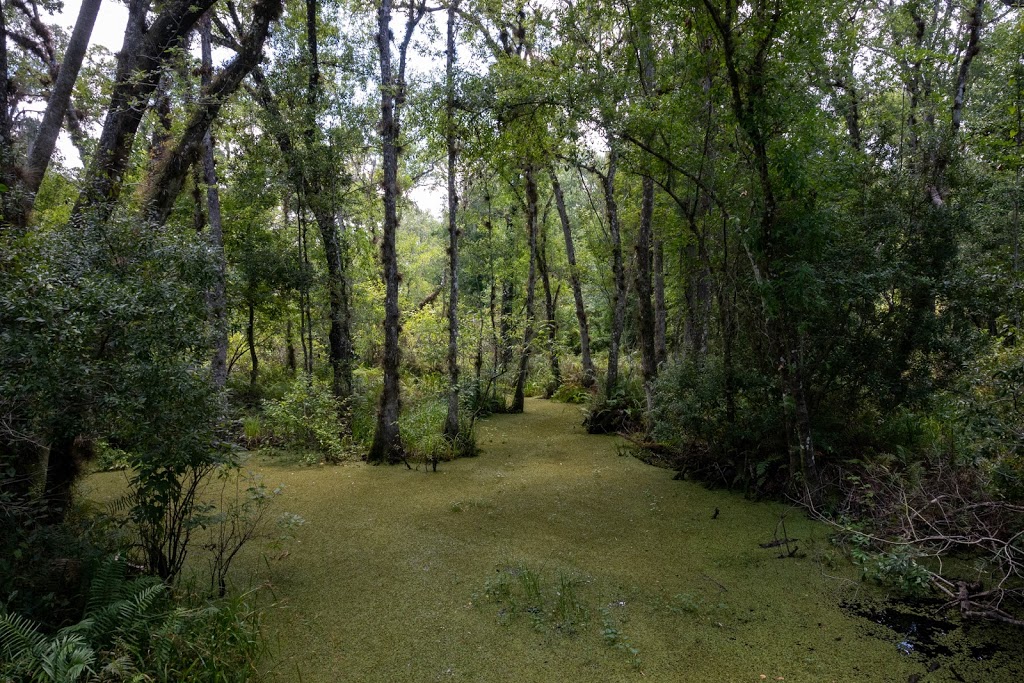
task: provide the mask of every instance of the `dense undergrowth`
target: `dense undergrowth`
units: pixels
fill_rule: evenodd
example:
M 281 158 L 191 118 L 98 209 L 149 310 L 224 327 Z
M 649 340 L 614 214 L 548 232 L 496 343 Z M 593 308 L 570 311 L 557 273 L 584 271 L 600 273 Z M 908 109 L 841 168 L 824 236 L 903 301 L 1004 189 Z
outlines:
M 811 514 L 834 526 L 838 538 L 870 578 L 912 596 L 935 593 L 963 615 L 1020 623 L 1024 613 L 1024 543 L 1019 531 L 1024 527 L 1024 422 L 1020 405 L 1024 397 L 1024 353 L 1016 346 L 993 341 L 947 387 L 916 403 L 890 409 L 864 395 L 851 405 L 824 394 L 816 410 L 815 434 L 820 477 L 812 483 L 792 472 L 794 446 L 785 439 L 792 408 L 767 376 L 732 371 L 727 392 L 725 370 L 715 362 L 674 364 L 664 368 L 658 380 L 656 409 L 648 422 L 614 423 L 615 430 L 636 433 L 632 439 L 647 459 L 679 470 L 679 476 L 744 491 L 753 497 L 786 497 L 801 501 Z M 594 399 L 591 416 L 617 408 L 623 421 L 642 404 L 642 395 L 635 389 L 631 398 Z

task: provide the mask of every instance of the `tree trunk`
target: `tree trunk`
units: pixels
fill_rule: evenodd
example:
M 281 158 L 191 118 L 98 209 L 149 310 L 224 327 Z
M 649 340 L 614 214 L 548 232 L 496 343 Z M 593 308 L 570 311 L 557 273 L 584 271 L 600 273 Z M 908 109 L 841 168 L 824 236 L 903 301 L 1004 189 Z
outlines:
M 685 298 L 687 314 L 684 330 L 684 348 L 686 357 L 699 365 L 704 361 L 707 351 L 711 306 L 709 280 L 709 267 L 706 261 L 706 249 L 691 241 L 684 250 L 690 267 L 686 277 Z M 698 235 L 697 240 L 702 241 L 703 237 Z
M 308 253 L 307 236 L 307 226 L 305 216 L 305 208 L 300 201 L 297 201 L 297 245 L 303 274 L 300 283 L 299 299 L 300 317 L 300 338 L 303 354 L 303 369 L 306 374 L 313 374 L 313 350 L 312 321 L 310 307 L 309 283 L 311 276 L 311 270 Z
M 248 305 L 248 317 L 246 331 L 246 338 L 251 362 L 250 375 L 250 386 L 255 387 L 258 377 L 259 362 L 255 342 L 255 309 L 251 301 Z
M 549 365 L 552 376 L 552 381 L 545 391 L 548 399 L 562 384 L 557 346 L 558 325 L 557 320 L 557 292 L 553 294 L 547 262 L 547 230 L 546 219 L 539 226 L 539 242 L 537 252 L 537 262 L 544 292 L 545 300 L 545 310 L 547 319 L 545 327 L 547 334 Z
M 21 220 L 23 227 L 33 207 L 34 197 L 40 186 L 50 161 L 70 102 L 73 89 L 78 76 L 102 0 L 83 0 L 75 26 L 48 100 L 37 134 L 29 146 L 23 172 Z
M 655 191 L 653 178 L 646 176 L 642 180 L 642 201 L 640 218 L 635 246 L 636 267 L 635 274 L 635 287 L 638 299 L 638 332 L 641 354 L 641 365 L 647 411 L 650 415 L 654 408 L 654 385 L 657 378 L 657 362 L 654 339 L 655 335 L 655 317 L 652 298 L 652 247 L 651 240 Z
M 654 305 L 655 323 L 654 340 L 656 361 L 659 367 L 667 362 L 667 312 L 665 292 L 664 247 L 662 239 L 655 237 L 653 251 Z
M 390 46 L 391 36 L 390 28 L 392 0 L 381 0 L 378 16 L 377 44 L 379 52 L 381 84 L 381 121 L 380 125 L 382 146 L 383 198 L 384 211 L 381 244 L 381 256 L 385 289 L 384 345 L 383 364 L 383 390 L 378 411 L 376 430 L 368 456 L 370 462 L 396 463 L 405 457 L 399 427 L 400 397 L 399 365 L 400 361 L 399 336 L 400 314 L 398 303 L 399 279 L 396 249 L 396 235 L 398 227 L 397 202 L 399 194 L 398 181 L 398 142 L 400 130 L 395 110 L 395 81 L 393 77 Z
M 321 233 L 328 270 L 328 283 L 330 327 L 328 335 L 329 349 L 329 358 L 333 375 L 332 393 L 340 402 L 348 401 L 352 394 L 352 359 L 353 355 L 350 328 L 350 306 L 347 273 L 348 260 L 347 255 L 346 240 L 339 235 L 338 226 L 333 213 L 324 207 L 314 205 L 315 217 Z M 318 205 L 321 199 L 321 195 L 316 195 L 312 198 Z
M 605 393 L 610 398 L 614 395 L 618 385 L 619 360 L 620 344 L 624 325 L 626 302 L 626 282 L 622 251 L 622 245 L 617 203 L 615 196 L 615 177 L 617 169 L 617 153 L 614 146 L 614 140 L 609 139 L 610 148 L 607 173 L 601 177 L 611 241 L 614 284 L 612 306 L 612 319 Z
M 455 106 L 455 95 L 454 72 L 456 53 L 455 35 L 456 3 L 452 2 L 448 9 L 446 74 L 446 102 L 446 139 L 448 158 L 448 212 L 449 246 L 448 359 L 447 357 L 449 377 L 448 406 L 444 430 L 445 437 L 454 442 L 459 433 L 458 301 L 459 295 L 458 272 L 458 236 L 457 219 L 458 197 L 456 193 L 456 170 L 457 154 L 454 124 Z
M 538 206 L 538 196 L 534 170 L 529 167 L 524 171 L 526 199 L 526 214 L 530 255 L 526 297 L 526 312 L 525 327 L 514 394 L 510 412 L 515 413 L 523 413 L 525 401 L 525 386 L 528 374 L 528 368 L 534 334 L 534 305 L 537 268 Z
M 574 298 L 575 310 L 578 323 L 581 349 L 581 361 L 584 373 L 583 382 L 584 386 L 589 388 L 596 380 L 596 373 L 591 356 L 589 326 L 587 317 L 571 231 L 571 226 L 565 203 L 563 192 L 554 169 L 549 167 L 549 172 L 564 239 L 571 286 Z
M 509 278 L 502 282 L 499 331 L 500 335 L 500 353 L 499 374 L 504 374 L 512 362 L 514 352 L 512 319 L 515 290 L 514 284 Z
M 13 152 L 11 122 L 9 115 L 10 86 L 6 45 L 6 18 L 0 17 L 0 107 L 0 167 L 0 182 L 9 188 L 3 194 L 0 225 L 22 232 L 27 228 L 27 223 L 34 205 L 35 197 L 50 162 L 61 127 L 69 108 L 73 87 L 79 73 L 102 0 L 83 0 L 62 64 L 58 68 L 54 58 L 50 54 L 50 74 L 54 81 L 40 125 L 28 148 L 25 160 L 18 174 Z
M 206 189 L 207 216 L 210 230 L 209 241 L 215 264 L 215 276 L 208 297 L 208 305 L 213 328 L 214 340 L 211 367 L 214 385 L 220 390 L 226 385 L 229 324 L 226 293 L 226 263 L 218 182 L 216 172 L 212 134 L 208 128 L 203 139 L 203 172 Z M 202 78 L 204 87 L 208 85 L 212 68 L 212 49 L 210 19 L 208 15 L 202 19 Z
M 297 356 L 294 344 L 293 327 L 293 322 L 290 315 L 286 322 L 286 332 L 285 336 L 286 348 L 286 366 L 290 376 L 294 377 L 297 371 Z
M 16 187 L 12 123 L 9 115 L 10 109 L 11 82 L 9 78 L 6 18 L 5 12 L 0 11 L 0 183 L 9 188 Z M 0 193 L 0 237 L 8 238 L 13 227 L 20 223 L 19 217 L 20 205 L 11 192 Z

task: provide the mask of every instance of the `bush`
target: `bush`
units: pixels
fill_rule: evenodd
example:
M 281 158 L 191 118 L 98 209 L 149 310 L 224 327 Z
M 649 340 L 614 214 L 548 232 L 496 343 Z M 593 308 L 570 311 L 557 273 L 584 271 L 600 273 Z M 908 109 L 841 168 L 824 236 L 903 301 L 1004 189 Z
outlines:
M 120 539 L 114 534 L 122 530 L 111 525 L 108 518 L 82 513 L 78 507 L 60 524 L 48 524 L 45 507 L 29 498 L 16 498 L 0 494 L 0 544 L 5 549 L 0 554 L 0 606 L 40 622 L 43 628 L 52 629 L 76 619 L 84 607 L 84 591 L 91 573 L 106 551 L 113 552 Z
M 591 434 L 635 433 L 646 430 L 645 410 L 645 400 L 641 382 L 632 378 L 620 376 L 618 387 L 610 397 L 603 389 L 591 395 L 585 413 L 584 425 Z
M 434 464 L 462 457 L 474 457 L 477 453 L 472 416 L 464 410 L 460 410 L 460 431 L 454 442 L 444 435 L 443 430 L 447 415 L 447 398 L 421 398 L 406 409 L 401 418 L 401 431 L 405 448 L 410 459 Z
M 653 419 L 655 439 L 679 453 L 679 470 L 690 476 L 729 487 L 738 486 L 761 493 L 778 490 L 785 485 L 785 460 L 787 451 L 782 429 L 784 422 L 780 400 L 770 379 L 753 372 L 734 372 L 732 379 L 734 415 L 730 416 L 726 393 L 726 378 L 724 368 L 712 358 L 701 364 L 686 362 L 668 366 L 660 373 L 656 387 Z
M 263 406 L 264 416 L 261 427 L 274 436 L 285 448 L 306 451 L 313 462 L 325 461 L 338 462 L 351 457 L 351 447 L 342 437 L 342 419 L 345 407 L 339 405 L 326 383 L 303 375 L 295 380 L 285 395 L 279 400 L 266 401 Z
M 556 391 L 552 394 L 551 399 L 557 401 L 572 404 L 584 404 L 591 399 L 591 394 L 590 390 L 580 384 L 574 382 L 566 381 L 561 384 Z

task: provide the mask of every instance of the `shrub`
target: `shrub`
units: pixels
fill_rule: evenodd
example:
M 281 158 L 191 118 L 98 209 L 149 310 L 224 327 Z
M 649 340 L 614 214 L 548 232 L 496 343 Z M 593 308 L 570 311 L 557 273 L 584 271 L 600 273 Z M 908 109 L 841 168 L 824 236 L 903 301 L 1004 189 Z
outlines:
M 574 382 L 566 381 L 561 384 L 555 392 L 551 395 L 552 400 L 573 404 L 583 404 L 590 400 L 591 396 L 590 390 L 580 384 Z
M 425 463 L 431 463 L 436 467 L 437 462 L 449 461 L 461 457 L 471 457 L 477 455 L 473 416 L 465 410 L 460 410 L 460 429 L 458 435 L 454 441 L 447 438 L 442 431 L 447 417 L 447 398 L 435 398 L 423 398 L 406 408 L 401 418 L 401 430 L 405 447 L 410 458 Z
M 631 377 L 620 377 L 618 388 L 609 396 L 603 389 L 590 396 L 586 409 L 584 423 L 589 433 L 594 434 L 634 433 L 646 430 L 645 409 L 645 400 L 641 383 Z
M 660 443 L 665 444 L 679 453 L 679 469 L 688 475 L 721 485 L 738 486 L 761 493 L 780 489 L 786 482 L 784 466 L 787 451 L 781 426 L 784 422 L 780 399 L 774 391 L 772 380 L 753 372 L 733 371 L 732 382 L 733 401 L 732 416 L 726 396 L 726 377 L 724 368 L 712 358 L 702 363 L 684 362 L 668 366 L 660 374 L 656 388 L 653 421 L 653 436 Z
M 306 451 L 313 461 L 339 462 L 350 456 L 350 449 L 341 436 L 344 407 L 339 405 L 326 383 L 307 376 L 296 378 L 283 398 L 264 402 L 264 427 L 287 448 Z

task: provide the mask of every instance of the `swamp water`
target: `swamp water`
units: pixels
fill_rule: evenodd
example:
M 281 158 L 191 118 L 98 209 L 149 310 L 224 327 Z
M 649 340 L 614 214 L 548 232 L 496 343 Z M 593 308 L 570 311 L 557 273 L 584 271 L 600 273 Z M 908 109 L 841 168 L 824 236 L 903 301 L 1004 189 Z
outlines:
M 674 480 L 671 473 L 619 455 L 616 438 L 586 435 L 578 407 L 528 399 L 525 415 L 492 417 L 477 423 L 481 457 L 441 464 L 438 473 L 356 464 L 318 469 L 261 460 L 258 467 L 267 486 L 285 485 L 277 511 L 295 513 L 307 520 L 285 552 L 254 549 L 236 566 L 235 584 L 259 586 L 267 605 L 268 656 L 263 671 L 271 681 L 448 681 L 570 683 L 625 681 L 997 681 L 1024 680 L 1022 646 L 989 639 L 952 641 L 926 621 L 896 621 L 829 542 L 827 529 L 804 518 L 800 511 Z M 783 514 L 789 536 L 799 539 L 800 557 L 780 559 L 778 548 L 766 549 Z

